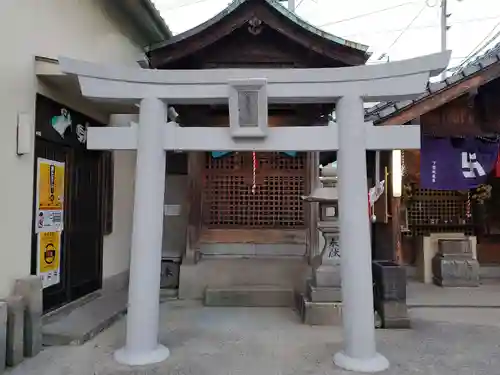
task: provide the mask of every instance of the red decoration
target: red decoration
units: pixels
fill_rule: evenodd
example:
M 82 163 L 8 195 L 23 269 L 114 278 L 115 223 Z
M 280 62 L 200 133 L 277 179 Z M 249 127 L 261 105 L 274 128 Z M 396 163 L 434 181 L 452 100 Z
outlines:
M 500 151 L 498 154 L 496 163 L 495 168 L 495 177 L 500 177 Z
M 252 193 L 255 193 L 256 189 L 256 179 L 257 163 L 256 152 L 252 152 L 252 162 L 253 172 L 252 189 Z

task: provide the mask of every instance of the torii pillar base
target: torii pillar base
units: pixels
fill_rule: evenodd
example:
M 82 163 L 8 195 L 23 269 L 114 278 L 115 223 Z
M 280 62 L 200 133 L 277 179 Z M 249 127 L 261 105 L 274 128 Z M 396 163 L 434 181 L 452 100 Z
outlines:
M 388 360 L 382 355 L 377 352 L 374 357 L 363 359 L 359 358 L 355 358 L 347 356 L 343 351 L 334 354 L 334 363 L 339 367 L 346 370 L 351 371 L 367 373 L 374 373 L 384 371 L 388 369 L 390 365 Z
M 160 344 L 155 350 L 142 353 L 133 352 L 129 352 L 126 347 L 119 350 L 114 353 L 114 358 L 118 363 L 130 366 L 140 366 L 159 363 L 165 361 L 170 356 L 170 352 L 168 348 Z

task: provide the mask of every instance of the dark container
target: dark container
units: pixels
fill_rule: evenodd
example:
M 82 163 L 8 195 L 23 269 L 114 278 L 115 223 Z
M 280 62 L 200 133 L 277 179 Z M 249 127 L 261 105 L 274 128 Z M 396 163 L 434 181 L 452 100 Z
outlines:
M 381 301 L 406 301 L 406 271 L 404 267 L 392 261 L 373 261 L 372 266 L 373 280 L 375 284 L 375 299 Z

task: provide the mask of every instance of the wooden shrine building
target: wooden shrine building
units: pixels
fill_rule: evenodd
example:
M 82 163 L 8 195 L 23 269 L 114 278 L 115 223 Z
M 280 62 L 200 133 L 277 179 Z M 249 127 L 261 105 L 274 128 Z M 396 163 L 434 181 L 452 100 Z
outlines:
M 214 149 L 212 153 L 168 153 L 166 169 L 179 169 L 183 159 L 189 182 L 183 205 L 188 212 L 187 232 L 174 234 L 186 237 L 186 248 L 180 270 L 180 297 L 199 298 L 207 285 L 266 284 L 295 285 L 303 288 L 303 278 L 308 270 L 308 258 L 318 246 L 317 215 L 302 203 L 301 196 L 308 194 L 314 184 L 318 183 L 319 157 L 316 153 L 297 153 L 293 150 L 281 153 L 221 153 Z M 212 19 L 167 41 L 149 48 L 148 55 L 152 69 L 271 68 L 319 68 L 363 65 L 368 58 L 367 47 L 326 33 L 308 24 L 274 0 L 236 0 Z M 335 105 L 276 105 L 269 106 L 269 126 L 300 126 L 327 124 Z M 229 124 L 228 105 L 186 105 L 174 107 L 180 126 L 204 126 L 223 127 Z
M 423 238 L 433 235 L 434 237 L 465 234 L 475 239 L 477 256 L 482 268 L 489 265 L 500 264 L 500 180 L 491 173 L 486 184 L 491 185 L 491 196 L 484 199 L 474 191 L 465 192 L 422 189 L 419 185 L 419 161 L 420 153 L 416 151 L 404 151 L 404 168 L 406 172 L 403 182 L 405 186 L 401 204 L 401 215 L 392 215 L 392 237 L 396 240 L 391 242 L 400 242 L 402 259 L 404 263 L 418 266 L 424 251 Z M 389 126 L 395 124 L 420 124 L 423 134 L 440 137 L 481 137 L 496 141 L 500 133 L 500 110 L 497 102 L 500 97 L 500 44 L 456 71 L 444 81 L 429 84 L 427 92 L 414 101 L 381 103 L 367 111 L 367 120 L 373 120 L 375 124 Z M 379 216 L 382 220 L 384 211 L 390 212 L 396 198 L 389 199 L 386 208 L 380 207 Z M 490 275 L 500 277 L 500 272 L 491 271 Z

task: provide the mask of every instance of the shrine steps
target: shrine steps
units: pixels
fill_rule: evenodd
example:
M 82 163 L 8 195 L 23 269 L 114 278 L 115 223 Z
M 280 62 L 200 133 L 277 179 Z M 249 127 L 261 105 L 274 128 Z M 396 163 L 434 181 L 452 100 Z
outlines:
M 306 281 L 312 274 L 306 258 L 288 257 L 255 257 L 253 258 L 203 258 L 196 264 L 190 265 L 182 264 L 180 268 L 179 283 L 179 299 L 205 299 L 208 304 L 215 305 L 215 300 L 236 306 L 236 302 L 228 302 L 234 294 L 234 300 L 242 301 L 240 305 L 244 304 L 256 306 L 270 306 L 269 299 L 276 299 L 275 306 L 294 306 L 294 293 L 301 293 L 305 291 Z
M 262 286 L 248 286 L 214 287 L 207 287 L 205 291 L 204 302 L 204 306 L 247 307 L 294 307 L 295 291 L 291 288 L 261 285 Z

